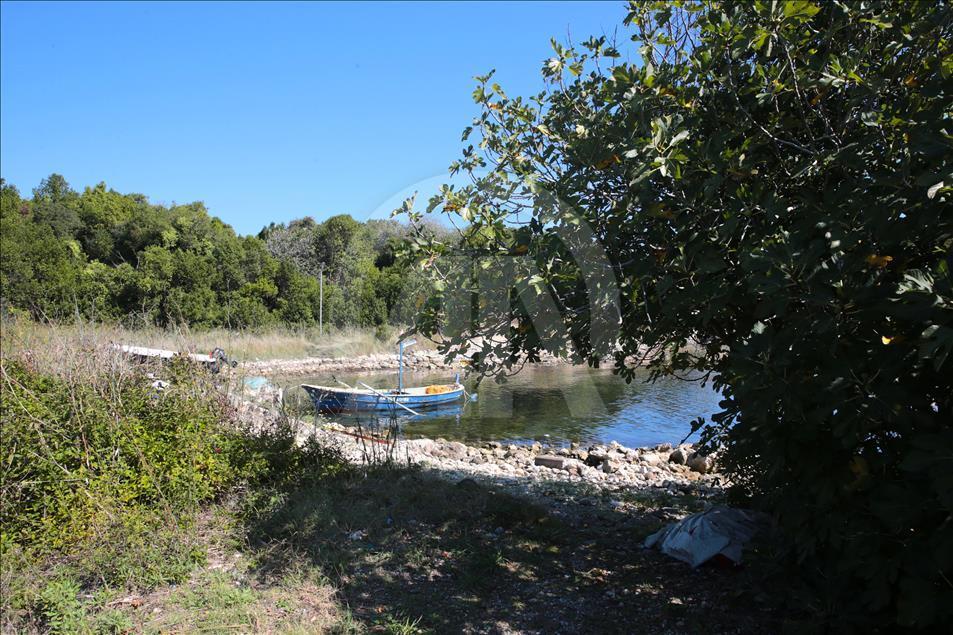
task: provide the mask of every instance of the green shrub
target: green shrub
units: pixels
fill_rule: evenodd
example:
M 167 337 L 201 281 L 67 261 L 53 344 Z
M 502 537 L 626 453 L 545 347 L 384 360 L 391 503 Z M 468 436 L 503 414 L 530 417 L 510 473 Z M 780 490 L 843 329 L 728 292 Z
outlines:
M 3 534 L 18 543 L 40 547 L 62 547 L 89 536 L 96 527 L 112 523 L 128 509 L 144 506 L 174 513 L 188 509 L 222 491 L 234 477 L 227 450 L 235 443 L 221 424 L 222 406 L 212 397 L 199 395 L 187 384 L 176 383 L 167 391 L 155 391 L 145 377 L 135 372 L 116 376 L 108 386 L 97 386 L 77 380 L 70 381 L 31 370 L 18 361 L 0 360 L 3 384 L 2 401 L 3 445 L 0 484 L 3 493 L 0 511 Z
M 93 621 L 93 629 L 96 633 L 111 634 L 116 634 L 129 633 L 133 632 L 134 626 L 131 618 L 120 609 L 106 609 L 97 613 Z
M 339 453 L 310 439 L 299 445 L 295 428 L 287 418 L 254 431 L 243 430 L 237 422 L 228 421 L 229 407 L 223 395 L 189 364 L 172 364 L 164 372 L 171 385 L 160 391 L 140 372 L 127 369 L 103 380 L 66 379 L 32 370 L 24 362 L 1 359 L 3 440 L 0 461 L 0 520 L 4 542 L 42 550 L 64 548 L 83 540 L 127 545 L 126 554 L 135 552 L 135 545 L 152 535 L 155 549 L 162 543 L 161 523 L 156 525 L 153 513 L 172 520 L 211 500 L 239 481 L 255 484 L 275 484 L 303 478 L 318 478 L 345 469 L 346 463 Z M 123 556 L 110 565 L 121 570 Z
M 311 440 L 299 445 L 294 424 L 283 417 L 272 425 L 243 428 L 231 415 L 229 403 L 211 376 L 182 361 L 163 368 L 162 375 L 170 384 L 163 390 L 155 389 L 141 367 L 130 367 L 106 351 L 60 340 L 46 344 L 51 350 L 20 350 L 17 359 L 0 358 L 0 427 L 0 610 L 3 630 L 44 629 L 54 632 L 126 632 L 130 627 L 128 617 L 88 599 L 90 593 L 143 590 L 184 581 L 207 558 L 201 537 L 203 509 L 240 484 L 280 486 L 322 477 L 348 469 L 340 454 Z M 58 348 L 72 351 L 61 356 L 63 366 L 51 370 L 48 363 Z
M 84 630 L 87 615 L 79 596 L 81 590 L 79 585 L 73 579 L 55 579 L 48 582 L 40 595 L 42 606 L 42 612 L 46 619 L 46 624 L 52 633 L 76 633 Z
M 167 584 L 179 583 L 186 580 L 195 567 L 206 562 L 204 547 L 198 537 L 198 523 L 194 515 L 186 512 L 172 517 L 158 509 L 140 506 L 124 510 L 109 521 L 95 528 L 89 536 L 67 553 L 73 574 L 87 586 L 96 587 L 104 583 L 114 588 L 148 589 Z

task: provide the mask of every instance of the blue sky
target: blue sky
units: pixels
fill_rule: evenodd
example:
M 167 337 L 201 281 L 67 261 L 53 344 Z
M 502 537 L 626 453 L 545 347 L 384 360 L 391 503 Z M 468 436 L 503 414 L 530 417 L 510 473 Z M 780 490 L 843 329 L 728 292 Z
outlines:
M 140 192 L 160 203 L 204 201 L 211 211 L 243 233 L 255 233 L 268 222 L 349 213 L 360 219 L 385 216 L 408 192 L 433 190 L 444 178 L 446 166 L 459 155 L 461 131 L 479 111 L 472 101 L 473 76 L 497 68 L 497 81 L 511 94 L 529 94 L 542 88 L 538 69 L 551 52 L 549 37 L 580 39 L 621 30 L 624 2 L 582 3 L 186 4 L 92 4 L 3 2 L 0 11 L 0 173 L 26 195 L 50 172 L 61 172 L 76 189 L 102 181 L 122 192 Z

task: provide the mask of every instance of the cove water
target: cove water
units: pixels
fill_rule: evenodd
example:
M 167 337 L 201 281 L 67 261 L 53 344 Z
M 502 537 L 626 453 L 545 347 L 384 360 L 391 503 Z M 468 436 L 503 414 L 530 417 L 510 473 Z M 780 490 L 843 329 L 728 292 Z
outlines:
M 487 378 L 477 387 L 474 381 L 465 381 L 467 390 L 479 393 L 477 400 L 458 407 L 433 412 L 419 418 L 399 417 L 400 432 L 408 438 L 424 437 L 456 440 L 471 444 L 490 441 L 510 443 L 546 442 L 557 445 L 575 442 L 586 444 L 617 442 L 629 448 L 681 442 L 691 431 L 691 421 L 700 416 L 710 421 L 712 414 L 719 411 L 720 395 L 709 386 L 702 387 L 699 382 L 663 378 L 648 384 L 648 371 L 641 371 L 629 385 L 609 370 L 561 366 L 527 367 L 501 384 Z M 395 388 L 397 383 L 396 370 L 391 372 L 338 374 L 337 378 L 352 385 L 360 380 L 378 389 Z M 301 383 L 339 385 L 331 376 L 286 378 L 278 383 L 286 387 L 286 395 L 302 399 Z M 405 387 L 453 382 L 453 372 L 430 373 L 405 372 Z M 375 426 L 384 423 L 372 415 L 333 414 L 324 416 L 345 425 Z

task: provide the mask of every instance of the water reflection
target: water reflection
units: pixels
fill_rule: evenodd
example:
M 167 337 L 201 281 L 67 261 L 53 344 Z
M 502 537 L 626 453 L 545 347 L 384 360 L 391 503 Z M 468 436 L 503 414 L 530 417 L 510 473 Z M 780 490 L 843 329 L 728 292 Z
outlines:
M 426 413 L 423 417 L 398 417 L 402 433 L 410 437 L 440 437 L 473 443 L 492 440 L 511 442 L 547 441 L 562 443 L 571 441 L 604 443 L 613 440 L 630 447 L 681 441 L 690 431 L 690 422 L 698 416 L 709 418 L 718 408 L 719 395 L 709 387 L 674 379 L 662 379 L 650 384 L 644 382 L 645 374 L 629 385 L 609 371 L 566 367 L 526 368 L 502 385 L 486 379 L 478 388 L 473 381 L 467 381 L 467 389 L 478 393 L 478 401 Z M 338 375 L 344 382 L 361 381 L 382 389 L 396 383 L 396 373 Z M 449 374 L 405 373 L 406 385 L 446 383 Z M 372 422 L 373 414 L 352 415 L 340 414 L 331 418 L 343 424 L 376 427 L 383 422 Z M 286 379 L 283 384 L 289 387 L 304 383 L 332 383 L 328 376 Z

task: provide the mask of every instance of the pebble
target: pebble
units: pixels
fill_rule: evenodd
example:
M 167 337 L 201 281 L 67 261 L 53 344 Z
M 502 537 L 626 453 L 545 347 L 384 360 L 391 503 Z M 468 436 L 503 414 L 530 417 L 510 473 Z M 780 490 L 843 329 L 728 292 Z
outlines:
M 703 475 L 708 473 L 712 466 L 711 458 L 695 452 L 690 455 L 686 461 L 686 464 L 689 469 Z

